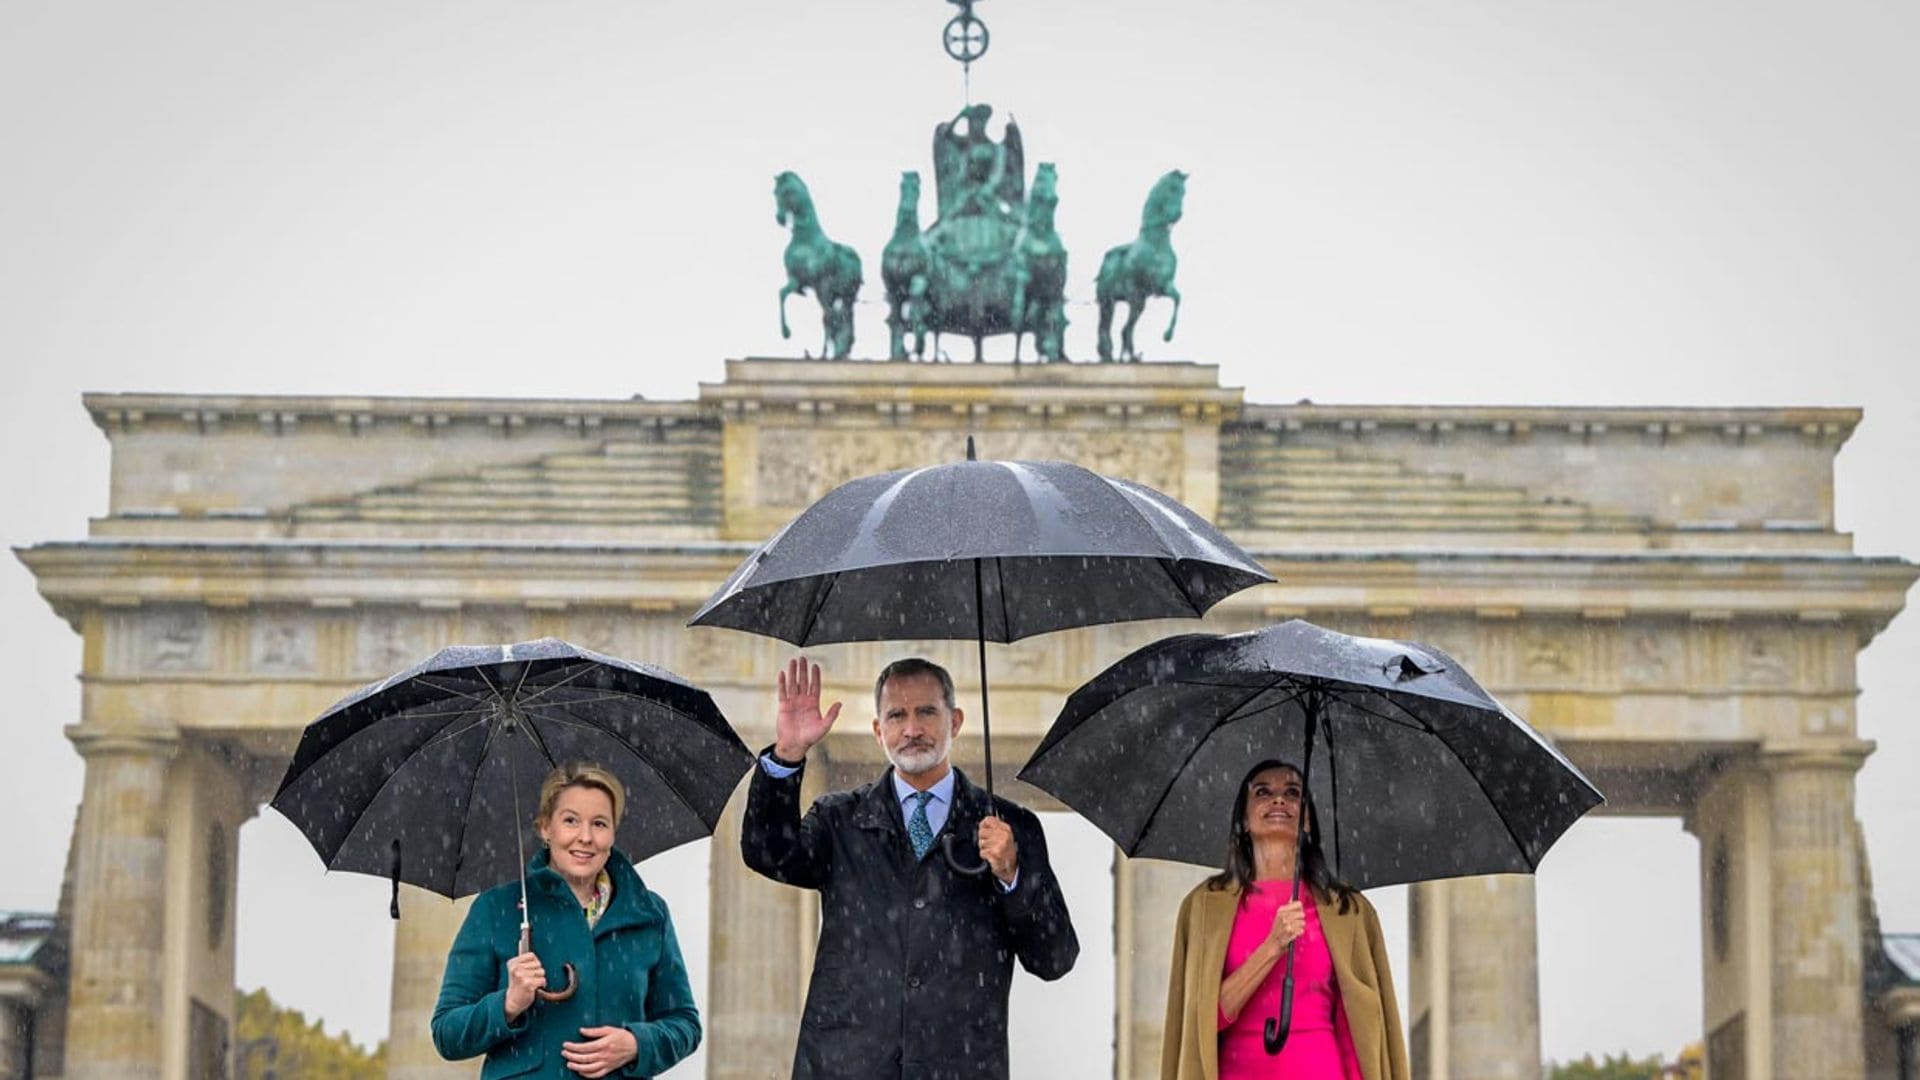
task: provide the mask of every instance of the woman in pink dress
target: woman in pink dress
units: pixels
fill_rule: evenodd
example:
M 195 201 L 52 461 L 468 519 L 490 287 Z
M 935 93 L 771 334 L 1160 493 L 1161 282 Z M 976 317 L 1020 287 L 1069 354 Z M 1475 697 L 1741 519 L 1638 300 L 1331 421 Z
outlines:
M 1249 771 L 1237 792 L 1224 871 L 1199 885 L 1183 901 L 1176 929 L 1161 1069 L 1162 1080 L 1409 1080 L 1408 1061 L 1377 914 L 1362 894 L 1334 880 L 1326 866 L 1298 769 L 1279 761 L 1264 761 Z M 1279 1015 L 1288 945 L 1295 945 L 1293 1002 L 1288 1033 L 1277 1054 L 1268 1054 L 1263 1033 L 1268 1020 Z M 1294 899 L 1296 860 L 1300 870 L 1299 897 Z

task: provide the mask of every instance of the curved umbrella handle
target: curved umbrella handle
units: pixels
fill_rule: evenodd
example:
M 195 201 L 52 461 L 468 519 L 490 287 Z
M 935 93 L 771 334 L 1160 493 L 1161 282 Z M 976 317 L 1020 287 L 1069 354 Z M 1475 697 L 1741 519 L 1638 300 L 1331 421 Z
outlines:
M 539 1001 L 556 1002 L 568 1000 L 576 993 L 578 985 L 577 973 L 572 963 L 563 963 L 563 969 L 567 979 L 567 984 L 564 989 L 556 991 L 542 987 L 535 990 L 535 996 Z M 531 951 L 530 938 L 530 929 L 523 925 L 519 941 L 519 951 L 523 954 Z
M 970 867 L 962 864 L 956 855 L 954 846 L 956 839 L 955 834 L 949 833 L 943 837 L 943 850 L 946 861 L 954 871 L 963 875 L 976 877 L 988 873 L 991 868 L 983 859 L 976 865 Z
M 535 995 L 538 1000 L 549 1002 L 558 1002 L 565 1001 L 573 997 L 577 990 L 577 974 L 573 965 L 569 962 L 562 964 L 567 980 L 566 988 L 557 991 L 544 988 L 535 989 Z
M 1293 1000 L 1293 977 L 1290 970 L 1283 980 L 1283 988 L 1279 1016 L 1266 1018 L 1263 1033 L 1263 1044 L 1266 1053 L 1271 1056 L 1278 1055 L 1286 1042 L 1290 1031 L 1290 1019 Z

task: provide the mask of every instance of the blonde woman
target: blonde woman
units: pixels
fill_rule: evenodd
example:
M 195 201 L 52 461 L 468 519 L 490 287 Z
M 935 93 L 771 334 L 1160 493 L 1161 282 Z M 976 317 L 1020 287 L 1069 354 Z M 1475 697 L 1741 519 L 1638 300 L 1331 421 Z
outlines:
M 595 765 L 573 764 L 556 768 L 544 781 L 535 823 L 544 848 L 529 863 L 526 884 L 533 948 L 520 951 L 520 885 L 512 881 L 479 894 L 453 944 L 431 1026 L 436 1049 L 450 1061 L 486 1055 L 481 1077 L 650 1077 L 678 1063 L 698 1045 L 702 1029 L 665 901 L 645 887 L 628 858 L 612 845 L 625 808 L 624 788 L 610 772 Z M 566 997 L 538 997 L 553 982 L 564 984 L 563 963 L 577 973 L 577 991 Z

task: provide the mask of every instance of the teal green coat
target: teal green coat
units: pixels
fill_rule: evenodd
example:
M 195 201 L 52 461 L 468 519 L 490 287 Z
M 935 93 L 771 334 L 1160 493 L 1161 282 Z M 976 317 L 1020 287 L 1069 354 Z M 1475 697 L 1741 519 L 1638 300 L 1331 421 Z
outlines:
M 478 895 L 452 946 L 431 1025 L 434 1044 L 443 1058 L 458 1060 L 486 1054 L 482 1080 L 519 1076 L 572 1078 L 560 1051 L 562 1042 L 581 1041 L 580 1028 L 621 1025 L 634 1034 L 639 1052 L 635 1060 L 614 1076 L 646 1078 L 662 1072 L 690 1054 L 700 1042 L 701 1028 L 684 964 L 664 901 L 646 888 L 626 856 L 614 850 L 607 865 L 614 892 L 606 911 L 590 930 L 577 899 L 542 851 L 530 862 L 527 883 L 533 947 L 548 975 L 549 985 L 561 985 L 564 961 L 575 965 L 579 981 L 577 993 L 565 1002 L 536 1002 L 511 1025 L 505 1017 L 506 963 L 517 953 L 520 919 L 518 882 L 509 882 Z

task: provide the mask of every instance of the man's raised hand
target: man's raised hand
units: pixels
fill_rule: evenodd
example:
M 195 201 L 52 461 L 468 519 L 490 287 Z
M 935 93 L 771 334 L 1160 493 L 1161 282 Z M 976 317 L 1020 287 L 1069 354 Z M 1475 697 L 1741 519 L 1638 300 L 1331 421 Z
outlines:
M 821 670 L 817 664 L 810 664 L 803 658 L 794 658 L 778 677 L 778 710 L 776 716 L 775 756 L 784 761 L 797 762 L 830 731 L 841 710 L 842 704 L 834 701 L 823 716 L 820 708 Z

